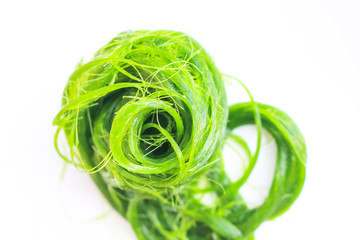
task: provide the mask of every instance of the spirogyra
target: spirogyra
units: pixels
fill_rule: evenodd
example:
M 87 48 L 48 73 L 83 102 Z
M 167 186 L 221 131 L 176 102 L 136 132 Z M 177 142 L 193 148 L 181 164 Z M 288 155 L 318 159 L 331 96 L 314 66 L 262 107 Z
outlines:
M 184 33 L 169 31 L 137 31 L 121 33 L 97 52 L 90 62 L 79 65 L 70 77 L 63 94 L 62 107 L 53 122 L 59 127 L 55 135 L 55 147 L 62 158 L 90 175 L 104 196 L 115 210 L 129 221 L 139 239 L 254 239 L 254 231 L 263 221 L 276 217 L 288 209 L 302 189 L 305 173 L 306 150 L 303 137 L 296 125 L 285 113 L 273 107 L 255 102 L 251 97 L 251 102 L 238 104 L 228 107 L 223 82 L 224 77 L 204 49 L 194 40 Z M 262 127 L 268 130 L 277 143 L 277 158 L 274 178 L 268 195 L 263 204 L 255 208 L 250 208 L 239 193 L 239 189 L 246 181 L 256 163 L 259 151 Z M 231 181 L 224 170 L 222 154 L 223 146 L 229 138 L 247 153 L 249 163 L 242 176 L 236 181 Z M 256 152 L 252 155 L 246 142 L 234 132 L 235 128 L 247 124 L 255 124 L 258 132 Z M 63 129 L 70 150 L 68 155 L 62 154 L 58 147 L 58 135 Z M 216 196 L 212 204 L 205 204 L 196 196 L 209 193 Z

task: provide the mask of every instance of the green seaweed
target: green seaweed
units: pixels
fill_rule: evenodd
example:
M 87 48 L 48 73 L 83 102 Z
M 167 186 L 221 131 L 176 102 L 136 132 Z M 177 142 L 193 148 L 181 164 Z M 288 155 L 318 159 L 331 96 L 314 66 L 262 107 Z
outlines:
M 306 147 L 301 133 L 293 121 L 283 112 L 273 107 L 255 102 L 249 93 L 251 101 L 228 107 L 223 80 L 226 76 L 221 74 L 205 50 L 194 40 L 183 32 L 163 31 L 150 31 L 123 32 L 98 51 L 90 62 L 79 64 L 67 83 L 62 100 L 62 108 L 53 121 L 58 127 L 55 137 L 55 148 L 64 160 L 75 165 L 79 170 L 90 174 L 96 184 L 111 206 L 129 221 L 139 239 L 254 239 L 254 231 L 265 220 L 274 218 L 286 211 L 298 196 L 302 188 L 305 176 Z M 250 209 L 238 191 L 247 180 L 256 163 L 260 149 L 261 128 L 265 128 L 275 139 L 277 147 L 277 159 L 274 178 L 268 195 L 262 205 Z M 249 163 L 242 176 L 235 182 L 231 181 L 224 170 L 222 152 L 224 144 L 230 139 L 245 150 Z M 257 149 L 252 155 L 246 142 L 233 131 L 237 128 L 249 124 L 255 124 L 257 129 Z M 68 155 L 61 153 L 58 146 L 59 131 L 64 131 L 70 151 Z M 199 197 L 207 193 L 215 195 L 215 200 L 210 204 L 203 203 Z

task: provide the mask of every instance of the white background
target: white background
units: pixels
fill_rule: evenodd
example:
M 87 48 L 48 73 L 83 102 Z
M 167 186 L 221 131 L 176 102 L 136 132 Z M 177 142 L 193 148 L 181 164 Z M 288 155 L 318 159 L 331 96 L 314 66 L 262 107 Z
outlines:
M 214 58 L 220 69 L 241 79 L 250 89 L 257 101 L 273 105 L 287 112 L 297 123 L 305 136 L 308 149 L 308 157 L 306 182 L 302 193 L 290 210 L 276 220 L 264 223 L 256 232 L 256 240 L 349 239 L 360 239 L 359 227 L 360 219 L 359 195 L 360 103 L 360 1 L 352 0 L 250 1 L 126 1 L 0 1 L 0 111 L 1 164 L 0 181 L 0 239 L 135 239 L 127 222 L 111 210 L 87 175 L 79 173 L 70 166 L 66 172 L 64 180 L 60 182 L 60 175 L 63 163 L 54 150 L 52 119 L 60 108 L 61 95 L 68 77 L 81 57 L 88 59 L 99 48 L 121 31 L 144 29 L 167 29 L 184 31 L 200 42 Z M 235 101 L 237 94 L 229 93 L 230 101 Z M 108 214 L 100 220 L 92 220 L 103 213 Z

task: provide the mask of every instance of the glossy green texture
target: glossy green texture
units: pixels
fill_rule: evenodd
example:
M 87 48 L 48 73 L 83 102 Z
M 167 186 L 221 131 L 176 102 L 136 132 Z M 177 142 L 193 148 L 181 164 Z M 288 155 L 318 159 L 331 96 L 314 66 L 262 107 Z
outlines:
M 55 118 L 53 123 L 59 127 L 55 137 L 55 147 L 64 160 L 75 165 L 79 170 L 89 173 L 103 194 L 116 211 L 128 219 L 139 239 L 253 239 L 254 230 L 264 221 L 277 216 L 287 210 L 300 192 L 304 181 L 305 171 L 306 151 L 303 137 L 294 123 L 286 114 L 275 108 L 254 102 L 250 94 L 251 102 L 227 107 L 223 78 L 210 57 L 198 43 L 184 33 L 168 31 L 137 31 L 122 33 L 98 51 L 90 62 L 79 65 L 71 76 L 64 91 L 62 108 Z M 268 196 L 262 205 L 254 209 L 249 208 L 238 192 L 239 188 L 245 183 L 256 163 L 260 147 L 261 127 L 267 128 L 277 142 L 277 161 L 274 180 Z M 236 182 L 231 182 L 224 170 L 222 148 L 229 138 L 244 150 L 249 160 L 243 175 Z M 252 155 L 246 142 L 239 136 L 233 133 L 233 129 L 246 124 L 255 124 L 258 131 L 257 149 Z M 62 154 L 57 146 L 60 130 L 64 130 L 70 151 L 68 155 Z M 211 203 L 204 203 L 200 198 L 208 193 L 215 197 Z

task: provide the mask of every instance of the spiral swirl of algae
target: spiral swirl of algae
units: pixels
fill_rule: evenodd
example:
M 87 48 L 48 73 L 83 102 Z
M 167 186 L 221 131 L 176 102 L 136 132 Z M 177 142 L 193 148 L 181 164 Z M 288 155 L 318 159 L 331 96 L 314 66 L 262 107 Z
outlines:
M 276 217 L 287 210 L 300 193 L 305 176 L 306 147 L 301 133 L 293 121 L 283 112 L 273 107 L 255 102 L 251 96 L 251 102 L 227 106 L 223 78 L 211 58 L 197 42 L 182 32 L 163 31 L 150 31 L 123 32 L 98 51 L 90 62 L 79 65 L 70 77 L 63 94 L 62 108 L 55 118 L 53 123 L 59 127 L 55 137 L 55 147 L 64 160 L 75 165 L 81 171 L 89 173 L 99 189 L 115 210 L 128 219 L 139 239 L 254 239 L 254 231 L 263 221 Z M 238 191 L 248 178 L 254 167 L 259 153 L 262 126 L 272 135 L 277 145 L 277 158 L 274 178 L 268 195 L 262 205 L 250 209 Z M 232 183 L 226 174 L 222 157 L 223 146 L 229 138 L 247 153 L 248 165 L 240 179 Z M 255 124 L 258 132 L 256 152 L 252 155 L 246 142 L 233 132 L 235 128 L 248 124 Z M 58 139 L 61 129 L 64 133 L 71 153 L 67 157 L 58 150 Z M 215 195 L 215 200 L 210 204 L 205 204 L 197 197 L 208 193 Z

